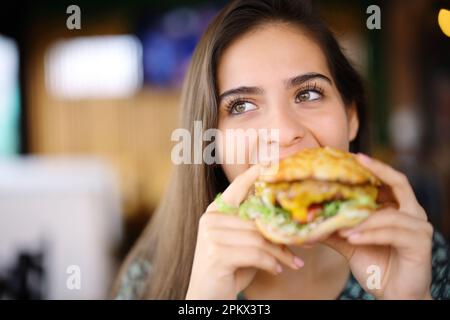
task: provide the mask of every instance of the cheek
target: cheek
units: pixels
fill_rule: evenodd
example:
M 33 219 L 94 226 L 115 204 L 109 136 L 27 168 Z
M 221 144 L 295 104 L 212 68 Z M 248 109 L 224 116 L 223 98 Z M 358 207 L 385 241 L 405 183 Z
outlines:
M 251 132 L 256 133 L 258 127 L 248 121 L 241 123 L 223 121 L 219 121 L 218 129 L 221 133 L 216 143 L 218 154 L 218 159 L 220 162 L 223 170 L 229 180 L 230 181 L 234 180 L 235 177 L 249 168 L 252 162 L 251 158 L 257 147 L 258 143 L 257 135 L 251 134 Z
M 338 106 L 333 108 L 329 108 L 327 113 L 323 115 L 314 119 L 314 123 L 310 127 L 311 132 L 312 132 L 321 145 L 327 145 L 344 150 L 348 150 L 349 146 L 348 129 L 348 125 L 347 118 L 344 106 Z

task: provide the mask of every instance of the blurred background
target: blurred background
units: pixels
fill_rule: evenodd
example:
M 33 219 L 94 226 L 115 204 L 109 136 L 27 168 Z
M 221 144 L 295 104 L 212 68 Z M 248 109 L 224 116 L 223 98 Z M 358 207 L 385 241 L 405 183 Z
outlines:
M 18 1 L 3 2 L 0 14 L 0 299 L 106 299 L 119 266 L 150 217 L 163 193 L 171 170 L 170 152 L 173 145 L 169 137 L 178 124 L 180 86 L 194 47 L 209 22 L 227 1 L 198 0 L 106 1 Z M 316 1 L 323 16 L 335 32 L 343 48 L 367 81 L 370 102 L 373 154 L 408 174 L 420 202 L 425 208 L 434 227 L 450 240 L 450 47 L 449 12 L 442 11 L 439 25 L 438 16 L 441 9 L 450 10 L 450 1 L 431 0 L 353 1 Z M 368 6 L 374 4 L 381 8 L 381 30 L 369 30 L 366 25 Z M 65 11 L 73 3 L 81 9 L 81 29 L 68 30 L 66 22 L 75 11 Z

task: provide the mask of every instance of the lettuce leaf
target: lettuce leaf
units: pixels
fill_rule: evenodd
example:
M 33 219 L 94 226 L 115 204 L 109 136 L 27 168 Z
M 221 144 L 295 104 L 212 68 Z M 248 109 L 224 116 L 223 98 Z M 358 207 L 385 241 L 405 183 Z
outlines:
M 292 220 L 289 212 L 266 201 L 259 197 L 251 196 L 238 207 L 236 207 L 229 205 L 222 200 L 219 193 L 215 200 L 219 211 L 228 214 L 236 214 L 241 218 L 245 220 L 260 218 L 267 222 L 281 225 L 294 224 L 297 228 L 301 228 L 303 225 L 297 223 Z M 349 200 L 336 200 L 325 203 L 321 215 L 327 218 L 331 217 L 337 214 L 341 208 L 348 207 L 363 207 L 375 209 L 377 208 L 375 201 L 371 198 L 367 196 L 362 196 Z
M 337 213 L 341 207 L 342 201 L 338 200 L 334 201 L 332 201 L 324 204 L 323 211 L 323 216 L 328 217 L 326 218 L 331 217 L 337 214 Z
M 373 209 L 377 209 L 378 206 L 377 205 L 374 199 L 370 198 L 372 197 L 362 195 L 356 198 L 346 201 L 345 200 L 345 205 L 351 207 L 361 207 Z
M 266 220 L 269 220 L 274 217 L 279 215 L 285 220 L 289 219 L 290 216 L 289 213 L 281 208 L 279 208 L 270 203 L 263 202 L 261 198 L 253 196 L 246 200 L 240 205 L 239 210 L 239 217 L 246 219 L 250 219 L 258 217 L 262 218 Z
M 222 212 L 220 213 L 230 214 L 234 214 L 238 212 L 238 208 L 234 206 L 228 204 L 224 201 L 223 200 L 221 196 L 221 193 L 218 193 L 216 196 L 214 201 L 217 207 L 218 211 Z
M 324 204 L 323 215 L 328 218 L 333 216 L 337 214 L 341 208 L 345 207 L 350 208 L 356 208 L 361 207 L 373 209 L 377 208 L 375 201 L 371 197 L 365 196 L 360 196 L 353 199 L 343 201 L 339 200 L 332 201 Z

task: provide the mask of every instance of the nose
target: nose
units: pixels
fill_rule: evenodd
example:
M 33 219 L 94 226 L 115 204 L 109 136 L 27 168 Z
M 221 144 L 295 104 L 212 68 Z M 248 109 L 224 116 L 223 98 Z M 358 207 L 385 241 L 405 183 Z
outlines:
M 305 136 L 307 129 L 302 125 L 301 121 L 298 117 L 290 108 L 286 107 L 276 107 L 278 108 L 273 108 L 273 112 L 270 113 L 268 120 L 268 128 L 273 129 L 279 130 L 278 141 L 271 141 L 271 143 L 279 142 L 279 148 L 288 148 L 295 145 L 301 141 Z

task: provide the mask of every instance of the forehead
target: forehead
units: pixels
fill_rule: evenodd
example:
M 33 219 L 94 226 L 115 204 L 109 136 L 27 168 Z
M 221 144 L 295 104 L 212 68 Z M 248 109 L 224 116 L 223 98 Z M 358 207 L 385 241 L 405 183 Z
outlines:
M 246 33 L 232 43 L 223 53 L 219 60 L 217 78 L 219 93 L 238 86 L 262 86 L 281 85 L 282 81 L 303 73 L 316 72 L 321 73 L 331 78 L 326 62 L 325 56 L 319 46 L 299 28 L 291 25 L 278 23 L 270 23 Z

